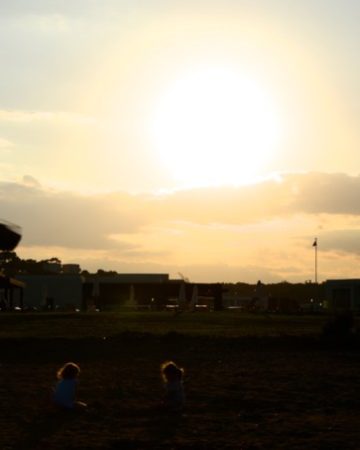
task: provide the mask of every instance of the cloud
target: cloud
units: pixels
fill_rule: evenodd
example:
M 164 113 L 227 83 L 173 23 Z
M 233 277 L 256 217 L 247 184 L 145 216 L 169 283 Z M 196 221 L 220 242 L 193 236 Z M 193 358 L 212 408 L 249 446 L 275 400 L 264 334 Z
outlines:
M 6 139 L 2 138 L 0 138 L 0 150 L 7 150 L 14 146 L 14 143 Z
M 308 213 L 348 214 L 355 215 L 360 215 L 360 204 L 358 200 L 358 194 L 360 191 L 360 176 L 351 176 L 344 174 L 333 174 L 312 173 L 300 175 L 290 175 L 284 179 L 286 185 L 290 186 L 294 193 L 294 196 L 292 201 L 293 209 Z
M 43 189 L 32 177 L 26 176 L 23 183 L 0 183 L 0 203 L 2 216 L 22 226 L 24 233 L 22 245 L 55 246 L 60 246 L 72 248 L 109 249 L 113 248 L 130 250 L 137 245 L 111 240 L 111 235 L 117 233 L 134 233 L 143 222 L 139 211 L 132 209 L 130 200 L 131 196 L 125 194 L 117 196 L 118 205 L 104 196 L 84 196 L 67 192 L 59 192 Z
M 72 248 L 119 249 L 141 255 L 142 250 L 137 243 L 137 236 L 141 234 L 142 240 L 145 241 L 150 229 L 153 234 L 166 234 L 176 240 L 176 235 L 171 230 L 181 233 L 186 224 L 193 224 L 199 227 L 206 227 L 210 234 L 212 226 L 217 226 L 218 232 L 223 227 L 257 227 L 257 232 L 270 221 L 286 221 L 300 214 L 315 217 L 327 215 L 328 219 L 321 224 L 321 229 L 317 231 L 324 236 L 324 248 L 348 251 L 352 251 L 353 242 L 360 242 L 357 224 L 349 225 L 346 220 L 335 224 L 335 217 L 360 216 L 360 205 L 358 201 L 358 193 L 360 189 L 360 178 L 337 174 L 300 174 L 283 176 L 282 182 L 268 181 L 257 185 L 228 188 L 208 188 L 180 191 L 165 195 L 133 195 L 123 192 L 85 196 L 76 193 L 51 190 L 42 187 L 39 181 L 27 174 L 21 183 L 0 183 L 0 205 L 3 217 L 20 224 L 24 230 L 24 245 L 62 246 Z
M 108 0 L 105 2 L 100 1 L 78 0 L 74 2 L 66 2 L 43 0 L 38 0 L 29 2 L 28 0 L 2 0 L 0 3 L 0 17 L 8 19 L 32 19 L 40 22 L 40 27 L 44 26 L 41 18 L 47 20 L 51 20 L 50 24 L 56 25 L 60 22 L 60 30 L 62 30 L 64 18 L 68 19 L 91 18 L 98 21 L 100 18 L 111 17 L 126 13 L 130 10 L 138 10 L 138 5 L 134 5 L 134 2 L 130 0 L 121 1 L 115 0 Z
M 69 21 L 64 15 L 56 13 L 45 14 L 41 13 L 32 13 L 22 17 L 22 20 L 18 20 L 17 25 L 23 27 L 23 29 L 26 27 L 35 31 L 43 33 L 63 33 L 69 31 Z
M 26 257 L 43 258 L 55 255 L 67 262 L 77 262 L 90 271 L 100 268 L 125 272 L 164 272 L 176 276 L 178 271 L 197 281 L 231 281 L 244 280 L 255 282 L 260 279 L 266 282 L 283 280 L 302 281 L 313 278 L 313 238 L 317 235 L 319 244 L 320 278 L 337 278 L 354 276 L 360 260 L 360 213 L 357 197 L 360 186 L 360 179 L 345 174 L 285 174 L 281 182 L 267 181 L 258 185 L 229 188 L 195 189 L 170 193 L 166 195 L 142 194 L 134 195 L 124 192 L 88 195 L 46 188 L 30 175 L 25 175 L 21 182 L 0 182 L 0 208 L 2 218 L 20 225 L 23 229 L 23 238 L 19 247 L 19 254 Z
M 31 188 L 41 188 L 41 185 L 39 181 L 35 178 L 30 175 L 24 175 L 22 179 L 22 184 L 23 182 L 24 186 L 27 186 Z
M 43 122 L 53 122 L 65 124 L 93 125 L 96 121 L 95 118 L 88 116 L 69 112 L 59 111 L 40 111 L 18 110 L 0 110 L 0 122 L 20 123 Z
M 357 229 L 345 229 L 326 231 L 322 233 L 321 238 L 318 243 L 319 249 L 326 252 L 334 252 L 338 254 L 349 254 L 360 255 L 360 227 Z
M 129 6 L 134 7 L 134 3 L 140 3 L 132 0 L 108 0 L 105 2 L 98 0 L 77 0 L 74 2 L 68 2 L 45 0 L 35 0 L 31 2 L 27 0 L 2 0 L 0 4 L 0 13 L 7 15 L 38 14 L 42 12 L 46 14 L 83 14 L 85 15 L 91 11 L 96 11 L 96 12 L 104 10 L 107 11 L 119 10 L 121 11 Z
M 277 217 L 285 217 L 299 213 L 312 214 L 335 214 L 360 215 L 360 204 L 358 200 L 358 194 L 360 190 L 360 176 L 355 177 L 343 174 L 307 173 L 309 174 L 291 174 L 283 175 L 281 181 L 271 180 L 262 183 L 246 186 L 235 187 L 203 188 L 176 192 L 170 195 L 150 199 L 149 203 L 158 216 L 168 219 L 189 221 L 203 224 L 207 223 L 238 224 L 255 223 Z

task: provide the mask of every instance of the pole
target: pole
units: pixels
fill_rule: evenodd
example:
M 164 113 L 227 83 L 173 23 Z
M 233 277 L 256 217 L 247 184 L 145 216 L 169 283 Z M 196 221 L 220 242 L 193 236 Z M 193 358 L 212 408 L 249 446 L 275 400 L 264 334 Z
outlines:
M 317 242 L 317 238 L 315 238 L 313 245 L 315 253 L 315 284 L 317 284 L 318 272 L 318 266 L 317 249 L 318 247 Z

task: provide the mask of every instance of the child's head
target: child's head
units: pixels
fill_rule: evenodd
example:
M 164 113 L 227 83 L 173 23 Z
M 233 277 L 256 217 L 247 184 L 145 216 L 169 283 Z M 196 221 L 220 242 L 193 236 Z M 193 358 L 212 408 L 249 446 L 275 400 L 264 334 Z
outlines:
M 183 380 L 182 379 L 184 373 L 184 369 L 177 366 L 174 362 L 170 361 L 166 361 L 168 362 L 164 362 L 161 366 L 161 374 L 164 381 L 165 382 L 170 382 Z
M 62 367 L 58 370 L 57 374 L 57 378 L 60 379 L 73 379 L 77 377 L 80 373 L 80 367 L 76 364 L 72 362 L 68 362 Z

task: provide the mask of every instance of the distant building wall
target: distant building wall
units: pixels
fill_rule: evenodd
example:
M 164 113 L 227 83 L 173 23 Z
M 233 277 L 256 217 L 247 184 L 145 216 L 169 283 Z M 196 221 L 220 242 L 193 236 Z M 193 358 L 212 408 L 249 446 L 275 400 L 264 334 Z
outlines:
M 247 309 L 252 300 L 252 296 L 243 296 L 224 294 L 223 297 L 223 306 L 226 308 L 240 308 Z
M 83 293 L 84 303 L 89 307 L 96 305 L 99 309 L 133 305 L 138 306 L 150 306 L 155 309 L 161 309 L 166 307 L 170 299 L 179 299 L 181 285 L 184 285 L 185 291 L 185 300 L 187 305 L 191 303 L 194 287 L 194 283 L 184 283 L 183 280 L 170 280 L 168 274 L 123 274 L 114 276 L 100 275 L 90 275 L 86 277 L 83 287 Z M 207 304 L 209 308 L 222 309 L 222 285 L 216 284 L 196 283 L 198 290 L 198 304 Z
M 325 290 L 326 308 L 330 310 L 343 310 L 360 311 L 360 279 L 341 279 L 339 280 L 327 280 L 325 283 Z
M 65 274 L 80 274 L 81 269 L 79 264 L 63 264 L 62 267 L 62 272 Z
M 149 304 L 154 297 L 161 302 L 167 303 L 162 299 L 164 287 L 169 281 L 169 274 L 162 274 L 131 273 L 127 274 L 105 275 L 98 274 L 86 276 L 83 288 L 83 293 L 84 303 L 89 306 L 94 304 L 101 308 L 110 308 L 116 306 L 122 306 L 130 303 L 137 304 Z
M 25 307 L 33 307 L 40 308 L 48 306 L 50 309 L 51 307 L 58 308 L 81 308 L 82 306 L 83 278 L 79 275 L 20 275 L 16 278 L 26 283 L 23 294 L 24 295 L 23 300 Z
M 42 265 L 44 271 L 48 272 L 52 274 L 60 274 L 62 269 L 62 267 L 61 263 L 49 262 L 44 262 Z
M 96 282 L 100 284 L 111 284 L 148 283 L 163 283 L 169 281 L 169 274 L 162 274 L 130 273 L 128 274 L 106 275 L 91 275 L 86 277 L 86 282 Z

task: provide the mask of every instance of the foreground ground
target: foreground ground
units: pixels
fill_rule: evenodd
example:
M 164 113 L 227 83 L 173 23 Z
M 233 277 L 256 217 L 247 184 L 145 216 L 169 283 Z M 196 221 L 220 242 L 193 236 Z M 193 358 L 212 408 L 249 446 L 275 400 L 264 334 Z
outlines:
M 321 329 L 326 318 L 316 317 L 247 316 L 240 314 L 210 313 L 186 314 L 175 317 L 167 313 L 145 313 L 89 314 L 0 314 L 1 374 L 0 395 L 0 446 L 1 450 L 40 449 L 229 449 L 355 450 L 360 448 L 360 432 L 358 428 L 360 417 L 360 347 L 356 338 L 343 341 L 321 339 Z M 68 360 L 76 361 L 82 368 L 79 387 L 79 398 L 89 403 L 88 411 L 63 415 L 52 407 L 50 399 L 57 368 Z M 159 407 L 162 391 L 159 374 L 159 364 L 166 359 L 173 359 L 186 369 L 187 408 L 182 416 L 164 414 Z

